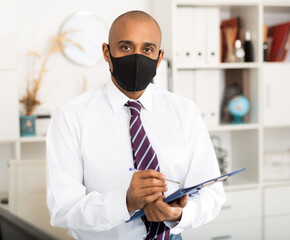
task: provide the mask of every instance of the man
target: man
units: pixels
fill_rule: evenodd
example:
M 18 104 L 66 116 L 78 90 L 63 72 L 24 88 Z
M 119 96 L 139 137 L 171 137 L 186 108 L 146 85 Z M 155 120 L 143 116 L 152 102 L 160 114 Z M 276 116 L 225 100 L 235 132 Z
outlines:
M 94 239 L 181 239 L 180 232 L 185 228 L 193 228 L 209 222 L 217 215 L 225 199 L 222 184 L 218 183 L 203 189 L 200 193 L 190 197 L 186 195 L 182 198 L 170 204 L 163 202 L 164 197 L 178 187 L 191 186 L 220 174 L 210 138 L 193 102 L 159 89 L 150 83 L 164 54 L 164 50 L 160 50 L 161 32 L 158 24 L 149 14 L 139 11 L 132 11 L 119 16 L 112 24 L 109 35 L 109 44 L 103 44 L 104 59 L 108 62 L 112 80 L 105 85 L 85 93 L 57 111 L 54 115 L 47 135 L 47 202 L 51 216 L 51 225 L 68 228 L 71 236 L 77 239 L 89 240 Z M 138 209 L 143 209 L 146 216 L 126 223 Z M 179 186 L 166 178 L 181 182 Z M 131 172 L 132 168 L 140 171 Z

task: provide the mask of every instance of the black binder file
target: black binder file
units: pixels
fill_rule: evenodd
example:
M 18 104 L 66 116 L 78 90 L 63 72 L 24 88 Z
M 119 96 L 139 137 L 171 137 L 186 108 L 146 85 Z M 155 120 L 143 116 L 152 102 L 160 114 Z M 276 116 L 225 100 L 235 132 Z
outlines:
M 226 181 L 228 178 L 245 170 L 247 169 L 245 168 L 243 168 L 227 174 L 225 174 L 216 178 L 211 179 L 194 186 L 185 188 L 181 188 L 176 191 L 164 199 L 165 202 L 170 203 L 177 199 L 178 199 L 182 197 L 187 194 L 190 196 L 195 194 L 199 192 L 202 188 L 215 183 L 218 182 Z M 129 222 L 139 217 L 141 217 L 145 215 L 143 210 L 141 208 L 141 210 L 137 212 L 127 221 L 125 222 Z

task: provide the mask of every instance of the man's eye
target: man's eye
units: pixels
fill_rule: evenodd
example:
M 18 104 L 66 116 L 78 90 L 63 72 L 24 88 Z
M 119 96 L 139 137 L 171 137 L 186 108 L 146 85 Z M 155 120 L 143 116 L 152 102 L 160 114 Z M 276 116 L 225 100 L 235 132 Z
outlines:
M 152 49 L 150 48 L 145 48 L 144 51 L 146 53 L 151 53 L 152 51 Z
M 130 46 L 125 45 L 121 47 L 123 51 L 124 50 L 126 51 L 131 50 Z

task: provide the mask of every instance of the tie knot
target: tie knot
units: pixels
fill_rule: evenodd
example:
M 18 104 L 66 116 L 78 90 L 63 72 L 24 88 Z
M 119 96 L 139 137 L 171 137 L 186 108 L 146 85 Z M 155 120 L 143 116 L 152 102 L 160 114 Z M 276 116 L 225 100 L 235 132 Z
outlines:
M 131 115 L 135 116 L 139 116 L 141 111 L 141 103 L 137 101 L 128 101 L 125 105 L 127 108 L 128 106 L 131 112 Z

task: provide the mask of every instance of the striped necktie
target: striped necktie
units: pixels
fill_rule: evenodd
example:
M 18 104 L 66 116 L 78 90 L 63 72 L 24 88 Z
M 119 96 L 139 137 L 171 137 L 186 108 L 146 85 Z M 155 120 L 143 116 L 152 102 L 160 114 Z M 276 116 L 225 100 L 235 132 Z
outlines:
M 160 172 L 160 170 L 157 157 L 151 145 L 144 129 L 140 118 L 141 106 L 140 102 L 136 101 L 129 101 L 124 105 L 129 108 L 131 113 L 130 126 L 130 130 L 131 140 L 133 152 L 134 164 L 135 168 L 140 170 L 153 169 Z M 152 239 L 161 240 L 169 240 L 170 230 L 163 222 L 151 222 L 147 221 L 146 217 L 141 217 L 146 227 L 147 233 L 145 240 L 154 240 Z

